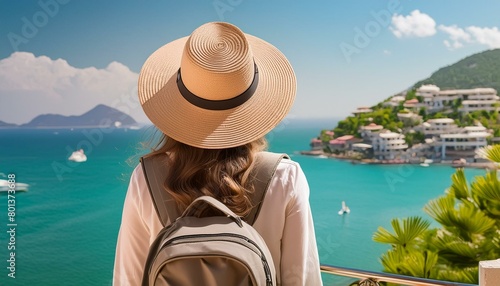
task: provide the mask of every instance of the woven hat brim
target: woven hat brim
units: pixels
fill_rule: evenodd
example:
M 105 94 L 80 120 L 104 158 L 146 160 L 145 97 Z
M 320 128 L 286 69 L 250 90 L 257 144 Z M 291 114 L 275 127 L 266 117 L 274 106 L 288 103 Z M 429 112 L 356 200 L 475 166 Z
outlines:
M 139 99 L 145 113 L 154 125 L 168 136 L 180 142 L 196 147 L 210 149 L 219 149 L 235 147 L 248 143 L 264 136 L 274 128 L 286 116 L 293 104 L 296 93 L 296 78 L 292 67 L 284 55 L 275 47 L 259 38 L 245 34 L 253 53 L 255 62 L 259 72 L 259 81 L 257 89 L 251 98 L 240 106 L 226 110 L 208 110 L 193 105 L 183 98 L 178 89 L 176 81 L 184 46 L 188 37 L 182 38 L 169 43 L 158 49 L 147 59 L 140 72 L 138 88 Z

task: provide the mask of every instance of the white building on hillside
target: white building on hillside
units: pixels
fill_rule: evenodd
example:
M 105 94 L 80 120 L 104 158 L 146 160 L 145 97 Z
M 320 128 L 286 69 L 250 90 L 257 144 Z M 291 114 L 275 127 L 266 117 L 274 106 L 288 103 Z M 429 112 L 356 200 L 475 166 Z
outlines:
M 462 112 L 468 113 L 474 111 L 482 110 L 489 111 L 493 111 L 497 109 L 500 105 L 500 98 L 497 94 L 495 89 L 490 88 L 477 88 L 469 91 L 471 91 L 467 96 L 467 100 L 462 100 L 462 106 L 459 110 Z
M 423 98 L 421 104 L 430 112 L 437 112 L 443 110 L 448 106 L 451 106 L 452 102 L 458 99 L 462 100 L 462 106 L 459 111 L 466 113 L 477 110 L 483 110 L 490 111 L 494 110 L 500 102 L 500 100 L 495 89 L 491 88 L 458 89 L 454 90 L 440 90 L 440 88 L 434 85 L 422 85 L 416 92 L 416 96 Z
M 361 126 L 358 131 L 363 139 L 363 141 L 368 143 L 371 144 L 371 143 L 375 137 L 378 137 L 378 134 L 383 130 L 383 126 L 382 125 L 378 125 L 374 123 L 370 123 L 369 125 L 365 126 Z
M 414 98 L 415 99 L 406 100 L 403 105 L 404 108 L 410 109 L 414 111 L 418 111 L 421 107 L 424 107 L 423 104 L 418 101 L 418 99 Z
M 468 126 L 461 129 L 459 133 L 441 134 L 438 138 L 438 140 L 434 142 L 435 150 L 440 156 L 442 160 L 449 159 L 472 158 L 475 156 L 475 152 L 477 148 L 483 147 L 487 146 L 487 138 L 492 135 L 482 126 Z
M 373 150 L 375 158 L 382 160 L 387 160 L 402 159 L 408 146 L 406 143 L 404 135 L 393 132 L 388 131 L 384 132 L 378 133 L 378 136 L 374 137 L 371 143 Z
M 459 128 L 453 119 L 449 118 L 440 118 L 436 119 L 430 119 L 415 128 L 416 131 L 420 131 L 424 134 L 426 138 L 430 138 L 434 136 L 438 136 L 442 134 L 455 133 L 459 132 Z
M 422 116 L 419 115 L 411 111 L 405 109 L 397 113 L 397 115 L 398 119 L 402 121 L 406 126 L 408 125 L 412 125 L 419 124 L 422 120 Z
M 426 98 L 432 98 L 438 95 L 439 95 L 440 89 L 440 88 L 435 85 L 429 84 L 427 85 L 423 85 L 416 90 L 416 96 L 420 96 Z
M 426 108 L 428 111 L 433 112 L 442 108 L 442 102 L 436 102 L 436 99 L 439 97 L 440 93 L 440 88 L 434 85 L 423 85 L 417 89 L 416 92 L 416 96 L 422 97 L 422 106 Z
M 396 95 L 392 97 L 391 98 L 391 99 L 383 103 L 384 106 L 389 107 L 397 107 L 401 104 L 399 103 L 406 101 L 405 96 L 400 95 Z
M 356 115 L 364 113 L 369 113 L 374 111 L 371 108 L 367 107 L 358 107 L 355 111 L 351 112 L 355 115 Z

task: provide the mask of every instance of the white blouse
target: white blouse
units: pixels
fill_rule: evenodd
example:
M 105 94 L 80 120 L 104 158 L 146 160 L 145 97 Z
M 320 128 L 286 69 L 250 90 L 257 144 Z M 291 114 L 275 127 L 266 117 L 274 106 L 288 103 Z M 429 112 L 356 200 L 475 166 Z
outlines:
M 271 252 L 277 274 L 278 285 L 306 285 L 311 286 L 322 285 L 316 241 L 312 217 L 309 202 L 309 187 L 305 176 L 298 163 L 287 159 L 283 159 L 277 169 L 267 193 L 259 215 L 253 226 L 262 236 Z M 143 171 L 140 165 L 133 171 L 124 204 L 121 226 L 118 237 L 113 277 L 113 285 L 140 285 L 142 280 L 144 266 L 150 244 L 154 241 L 162 226 L 154 207 L 144 177 Z

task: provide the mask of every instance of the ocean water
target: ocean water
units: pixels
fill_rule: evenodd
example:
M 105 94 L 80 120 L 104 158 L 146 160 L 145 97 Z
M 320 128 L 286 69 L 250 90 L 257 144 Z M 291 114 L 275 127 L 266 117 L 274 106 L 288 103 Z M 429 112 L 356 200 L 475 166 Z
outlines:
M 137 144 L 146 138 L 148 132 L 144 130 L 102 130 L 96 129 L 48 130 L 0 130 L 0 173 L 16 175 L 16 181 L 30 184 L 30 191 L 15 195 L 15 231 L 9 233 L 8 196 L 0 193 L 0 266 L 0 285 L 111 285 L 115 243 L 120 221 L 122 206 L 130 174 L 141 152 Z M 300 155 L 298 151 L 308 149 L 309 140 L 318 134 L 320 129 L 333 127 L 335 122 L 315 121 L 300 122 L 287 121 L 270 133 L 268 137 L 272 151 L 288 153 L 292 158 L 300 163 L 308 179 L 311 190 L 310 200 L 315 224 L 321 263 L 380 272 L 381 266 L 378 259 L 387 247 L 372 241 L 372 236 L 379 225 L 389 228 L 391 218 L 418 215 L 427 217 L 421 209 L 427 201 L 442 194 L 449 185 L 454 169 L 447 166 L 433 166 L 425 168 L 419 166 L 399 165 L 386 166 L 352 164 L 348 162 Z M 66 159 L 71 151 L 82 147 L 88 156 L 88 161 L 83 163 L 72 163 Z M 15 233 L 15 279 L 9 277 L 10 251 L 11 233 Z M 349 280 L 329 277 L 324 275 L 325 285 L 348 285 Z M 350 208 L 352 213 L 342 216 L 337 214 L 343 200 Z M 481 170 L 466 170 L 469 178 L 485 173 Z

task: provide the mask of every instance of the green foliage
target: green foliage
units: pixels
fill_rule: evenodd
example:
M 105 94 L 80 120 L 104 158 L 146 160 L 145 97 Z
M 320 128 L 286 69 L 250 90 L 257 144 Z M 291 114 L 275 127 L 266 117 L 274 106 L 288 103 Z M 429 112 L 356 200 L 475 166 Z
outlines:
M 326 143 L 328 142 L 332 139 L 331 136 L 326 134 L 327 132 L 332 131 L 334 130 L 322 130 L 318 139 L 319 139 L 323 142 Z
M 360 117 L 349 116 L 346 119 L 339 121 L 337 127 L 333 130 L 335 133 L 336 137 L 339 137 L 345 135 L 359 135 L 358 130 L 360 126 Z M 361 115 L 360 115 L 364 120 L 364 117 L 362 113 Z
M 423 107 L 421 107 L 418 114 L 424 118 L 424 120 L 427 114 L 426 109 Z
M 414 89 L 411 90 L 406 93 L 406 100 L 410 100 L 418 97 L 416 95 L 416 90 Z
M 411 133 L 407 133 L 405 136 L 405 140 L 409 147 L 419 143 L 424 143 L 425 141 L 425 136 L 422 132 L 418 131 L 419 132 Z
M 447 118 L 447 115 L 442 114 L 444 113 L 438 112 L 428 117 L 430 118 L 427 119 L 434 119 L 443 118 Z
M 416 242 L 416 238 L 418 237 L 429 227 L 430 223 L 426 221 L 419 217 L 410 217 L 401 221 L 397 219 L 392 219 L 391 224 L 394 230 L 394 234 L 382 227 L 379 227 L 377 231 L 373 236 L 373 240 L 378 242 L 392 244 L 396 247 L 400 247 L 404 249 L 412 245 Z
M 431 75 L 431 77 L 416 83 L 413 87 L 417 88 L 424 84 L 434 84 L 440 87 L 442 90 L 447 89 L 465 89 L 481 87 L 490 87 L 500 91 L 500 83 L 499 79 L 500 69 L 500 49 L 495 49 L 476 54 L 468 57 L 452 65 L 440 69 Z
M 428 202 L 424 207 L 424 211 L 441 226 L 429 229 L 429 223 L 418 217 L 412 217 L 402 220 L 392 219 L 393 233 L 379 226 L 373 237 L 374 241 L 389 244 L 393 247 L 381 256 L 381 262 L 386 272 L 443 280 L 474 284 L 478 284 L 478 261 L 497 259 L 500 255 L 500 181 L 496 170 L 490 171 L 483 176 L 477 176 L 471 184 L 467 182 L 463 168 L 458 170 L 451 176 L 451 185 L 446 194 Z M 500 163 L 500 144 L 483 149 L 479 154 Z
M 359 137 L 359 128 L 368 124 L 373 123 L 381 125 L 385 128 L 396 132 L 403 127 L 403 123 L 397 118 L 397 109 L 396 111 L 391 108 L 381 108 L 377 110 L 375 106 L 373 112 L 368 113 L 364 113 L 354 116 L 350 116 L 345 119 L 338 122 L 337 127 L 333 130 L 336 136 L 350 135 L 354 135 Z

